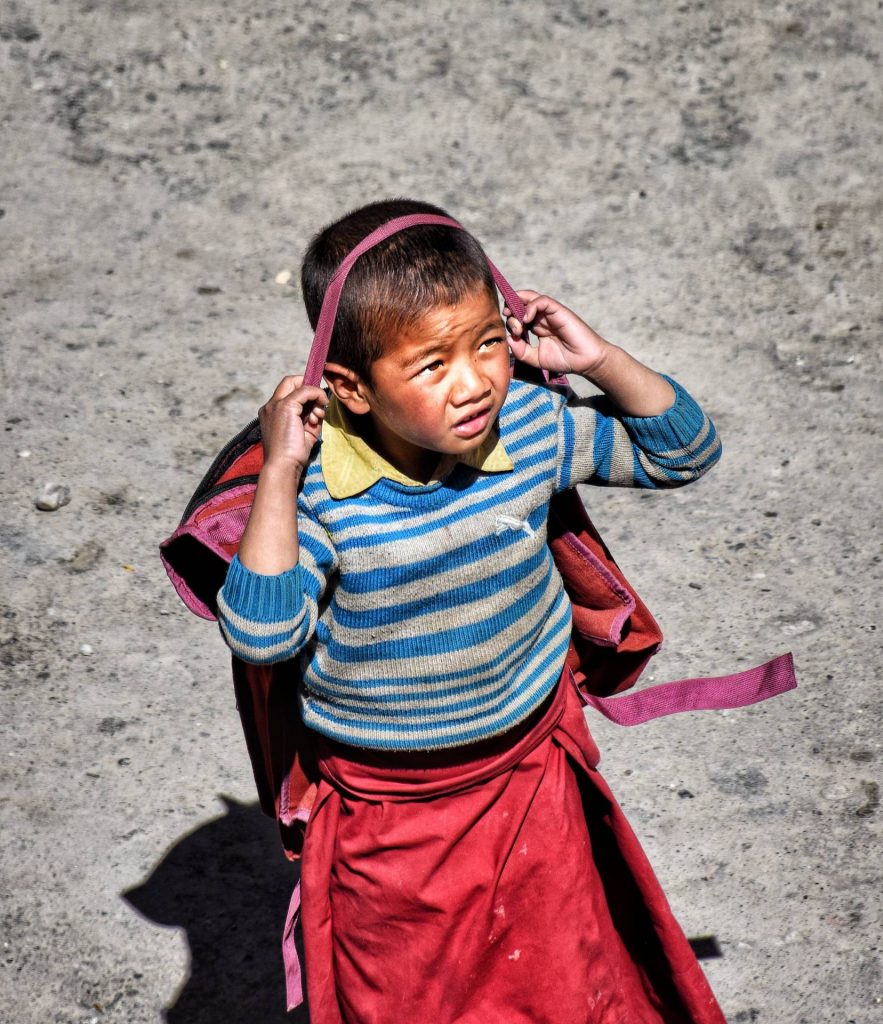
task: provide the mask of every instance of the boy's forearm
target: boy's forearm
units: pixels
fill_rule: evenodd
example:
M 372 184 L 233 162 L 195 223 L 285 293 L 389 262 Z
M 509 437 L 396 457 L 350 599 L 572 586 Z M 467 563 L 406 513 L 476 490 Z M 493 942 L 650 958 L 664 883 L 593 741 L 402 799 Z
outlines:
M 653 417 L 665 412 L 674 404 L 676 396 L 673 388 L 665 378 L 637 360 L 619 346 L 608 343 L 603 362 L 584 377 L 604 392 L 625 415 L 639 417 Z
M 239 561 L 251 571 L 266 575 L 275 575 L 289 570 L 297 564 L 299 556 L 297 525 L 297 495 L 301 472 L 297 467 L 265 465 L 260 474 L 254 500 L 238 553 Z

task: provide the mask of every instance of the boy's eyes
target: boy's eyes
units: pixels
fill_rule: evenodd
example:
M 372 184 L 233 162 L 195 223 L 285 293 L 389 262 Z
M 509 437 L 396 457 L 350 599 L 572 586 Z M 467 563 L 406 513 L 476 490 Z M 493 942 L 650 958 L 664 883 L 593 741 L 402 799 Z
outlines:
M 425 365 L 418 370 L 416 376 L 424 376 L 439 368 L 443 365 L 443 361 L 439 359 Z M 504 343 L 503 337 L 493 337 L 483 340 L 479 346 L 479 352 L 483 349 L 492 347 Z
M 428 372 L 438 368 L 442 365 L 441 360 L 435 360 L 435 361 L 422 367 L 418 372 L 418 376 L 424 375 Z

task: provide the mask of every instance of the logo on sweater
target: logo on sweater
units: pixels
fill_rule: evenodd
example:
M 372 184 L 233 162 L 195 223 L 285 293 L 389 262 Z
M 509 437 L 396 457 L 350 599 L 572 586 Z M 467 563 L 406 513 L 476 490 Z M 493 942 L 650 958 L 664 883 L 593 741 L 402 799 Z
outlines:
M 500 535 L 507 530 L 519 531 L 523 531 L 530 537 L 535 536 L 535 531 L 527 520 L 522 520 L 510 515 L 498 515 L 495 520 L 496 524 L 496 535 Z

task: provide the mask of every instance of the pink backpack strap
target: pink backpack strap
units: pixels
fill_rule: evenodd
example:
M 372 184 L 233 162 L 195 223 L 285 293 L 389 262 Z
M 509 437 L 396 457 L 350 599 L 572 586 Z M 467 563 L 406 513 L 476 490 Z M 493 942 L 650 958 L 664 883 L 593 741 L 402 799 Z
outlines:
M 384 240 L 401 231 L 415 226 L 432 225 L 445 226 L 465 230 L 457 221 L 440 215 L 414 214 L 390 220 L 364 238 L 344 259 L 332 277 L 326 290 L 304 376 L 304 385 L 319 386 L 326 360 L 341 295 L 349 272 L 360 256 Z M 517 294 L 493 263 L 485 257 L 495 282 L 515 318 L 523 322 L 524 306 Z
M 760 666 L 731 675 L 680 680 L 638 690 L 622 696 L 600 697 L 580 692 L 584 702 L 618 725 L 632 726 L 672 714 L 686 711 L 731 709 L 756 703 L 789 691 L 797 686 L 792 655 L 787 652 Z
M 286 985 L 287 1010 L 291 1011 L 304 1002 L 302 970 L 295 943 L 295 930 L 300 917 L 301 907 L 301 886 L 299 881 L 294 888 L 290 902 L 283 933 L 282 948 Z

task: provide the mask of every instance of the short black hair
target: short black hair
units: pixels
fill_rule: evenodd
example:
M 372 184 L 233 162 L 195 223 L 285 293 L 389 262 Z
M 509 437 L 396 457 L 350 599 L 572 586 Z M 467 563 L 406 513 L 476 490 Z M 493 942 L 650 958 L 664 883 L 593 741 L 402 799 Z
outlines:
M 383 352 L 385 336 L 411 324 L 437 305 L 454 305 L 481 288 L 496 296 L 495 285 L 484 253 L 478 242 L 463 229 L 440 225 L 421 225 L 399 232 L 375 246 L 358 259 L 350 271 L 341 296 L 327 359 L 345 366 L 370 383 L 370 366 Z M 354 247 L 376 229 L 391 220 L 413 214 L 449 215 L 442 209 L 428 203 L 402 198 L 379 201 L 360 207 L 323 229 L 311 242 L 305 254 L 301 270 L 302 293 L 311 327 L 316 329 L 326 289 L 337 267 Z

